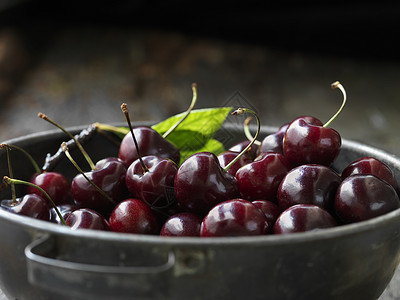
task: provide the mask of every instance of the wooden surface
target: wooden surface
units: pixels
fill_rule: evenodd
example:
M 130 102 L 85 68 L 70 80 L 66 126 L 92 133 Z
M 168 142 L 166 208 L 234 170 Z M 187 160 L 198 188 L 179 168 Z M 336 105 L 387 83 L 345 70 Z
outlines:
M 346 55 L 342 50 L 338 56 L 334 51 L 306 51 L 293 47 L 273 47 L 265 43 L 243 42 L 239 39 L 223 39 L 215 36 L 193 35 L 180 31 L 107 25 L 97 26 L 89 24 L 51 27 L 38 27 L 41 31 L 8 24 L 0 29 L 0 141 L 42 130 L 53 129 L 51 125 L 37 118 L 37 112 L 43 112 L 64 126 L 69 126 L 101 122 L 107 123 L 125 121 L 119 107 L 122 102 L 128 102 L 133 120 L 151 120 L 158 121 L 185 110 L 191 99 L 191 83 L 198 83 L 198 103 L 195 107 L 245 106 L 255 109 L 259 114 L 263 125 L 279 126 L 301 115 L 312 115 L 325 122 L 334 114 L 341 103 L 342 96 L 338 90 L 332 91 L 329 85 L 338 79 L 345 87 L 348 94 L 348 102 L 344 110 L 331 126 L 340 132 L 344 138 L 357 140 L 383 149 L 400 156 L 400 124 L 398 120 L 400 109 L 400 61 L 392 56 L 385 57 L 384 52 L 377 56 L 355 55 L 353 51 Z M 379 300 L 400 299 L 400 273 L 398 273 Z M 337 40 L 333 40 L 337 48 L 346 47 Z M 6 299 L 0 292 L 0 300 Z

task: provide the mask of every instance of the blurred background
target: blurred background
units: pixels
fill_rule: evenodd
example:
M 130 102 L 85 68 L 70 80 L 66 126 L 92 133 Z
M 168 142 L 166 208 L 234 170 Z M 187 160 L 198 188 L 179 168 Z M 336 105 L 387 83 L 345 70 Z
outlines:
M 331 124 L 344 138 L 357 140 L 400 155 L 400 124 L 398 120 L 400 109 L 400 4 L 393 1 L 338 1 L 323 3 L 312 1 L 281 1 L 267 2 L 247 0 L 238 4 L 231 1 L 213 1 L 189 2 L 176 0 L 168 1 L 56 1 L 0 0 L 0 140 L 43 130 L 52 129 L 51 125 L 37 118 L 37 112 L 43 112 L 64 126 L 82 125 L 95 122 L 112 123 L 125 121 L 119 107 L 122 102 L 128 103 L 133 121 L 158 121 L 187 109 L 192 96 L 191 83 L 198 83 L 198 100 L 196 108 L 243 104 L 248 105 L 259 113 L 263 125 L 279 126 L 301 115 L 312 115 L 326 122 L 340 106 L 342 97 L 338 90 L 332 91 L 329 84 L 339 79 L 348 93 L 348 102 L 342 114 Z M 400 289 L 396 278 L 381 299 L 400 299 Z

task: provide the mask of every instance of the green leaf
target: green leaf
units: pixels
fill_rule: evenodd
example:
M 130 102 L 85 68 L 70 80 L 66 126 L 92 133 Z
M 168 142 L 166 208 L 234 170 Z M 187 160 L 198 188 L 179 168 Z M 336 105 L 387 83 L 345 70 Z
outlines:
M 178 132 L 182 130 L 189 130 L 195 132 L 200 132 L 206 136 L 212 136 L 221 126 L 225 120 L 230 111 L 232 111 L 232 107 L 222 107 L 220 108 L 213 108 L 199 109 L 193 110 L 188 116 L 175 130 L 172 134 Z M 180 113 L 152 126 L 152 128 L 158 132 L 162 135 L 172 126 L 182 118 L 185 113 Z
M 205 151 L 210 152 L 221 152 L 223 145 L 215 140 L 211 140 L 214 135 L 220 128 L 226 119 L 227 115 L 232 111 L 232 107 L 223 107 L 219 108 L 212 108 L 192 110 L 185 120 L 170 134 L 167 136 L 167 140 L 174 144 L 181 152 L 182 156 L 186 157 L 197 152 Z M 180 113 L 152 126 L 152 128 L 162 135 L 172 126 L 182 118 L 185 113 Z

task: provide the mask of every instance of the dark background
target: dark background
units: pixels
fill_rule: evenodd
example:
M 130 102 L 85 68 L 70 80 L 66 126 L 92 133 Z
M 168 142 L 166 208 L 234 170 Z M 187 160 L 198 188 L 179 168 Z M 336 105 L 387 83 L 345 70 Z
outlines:
M 32 39 L 33 48 L 37 50 L 38 42 L 51 42 L 51 34 L 56 34 L 57 30 L 65 27 L 95 25 L 101 27 L 111 26 L 163 30 L 171 30 L 190 35 L 221 38 L 242 43 L 252 43 L 280 49 L 298 50 L 310 53 L 325 53 L 371 59 L 399 59 L 398 46 L 395 42 L 399 32 L 400 3 L 393 1 L 325 1 L 318 3 L 314 1 L 213 1 L 189 2 L 176 0 L 168 1 L 117 1 L 105 0 L 95 1 L 39 1 L 16 0 L 7 2 L 11 4 L 0 13 L 0 24 L 4 26 L 12 26 L 21 30 Z

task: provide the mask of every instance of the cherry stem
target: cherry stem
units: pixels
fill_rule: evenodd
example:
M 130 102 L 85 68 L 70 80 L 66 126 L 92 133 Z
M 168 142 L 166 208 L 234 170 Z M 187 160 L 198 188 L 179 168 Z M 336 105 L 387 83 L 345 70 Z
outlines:
M 109 201 L 113 204 L 116 205 L 115 201 L 99 187 L 91 180 L 87 177 L 87 176 L 83 171 L 72 157 L 69 152 L 69 150 L 67 145 L 64 141 L 61 145 L 61 148 L 62 150 L 74 166 L 78 171 L 94 188 L 103 196 Z
M 95 165 L 91 159 L 78 140 L 69 132 L 61 126 L 52 120 L 47 116 L 44 114 L 39 112 L 38 115 L 38 117 L 50 123 L 58 128 L 68 135 L 75 143 L 85 158 L 92 170 L 95 170 Z
M 227 166 L 225 166 L 224 171 L 228 171 L 230 167 L 238 161 L 240 157 L 248 151 L 257 139 L 258 136 L 260 132 L 261 123 L 259 118 L 257 114 L 252 110 L 245 108 L 239 108 L 233 112 L 232 111 L 232 115 L 240 115 L 244 113 L 250 113 L 254 115 L 256 119 L 257 123 L 257 130 L 255 135 L 252 140 Z
M 145 164 L 140 153 L 140 150 L 135 136 L 133 130 L 130 119 L 129 114 L 128 107 L 126 103 L 124 103 L 121 105 L 121 109 L 124 114 L 125 117 L 129 127 L 131 134 L 132 137 L 136 148 L 137 154 L 143 170 L 144 172 L 148 172 L 149 170 Z
M 323 126 L 324 127 L 328 127 L 335 118 L 340 114 L 346 103 L 347 99 L 347 97 L 346 92 L 344 88 L 340 83 L 341 82 L 337 81 L 331 84 L 331 88 L 334 89 L 339 88 L 343 95 L 342 105 L 341 105 L 339 109 Z
M 245 119 L 244 124 L 244 131 L 245 135 L 249 141 L 253 140 L 253 137 L 250 131 L 249 125 L 250 121 L 251 123 L 252 117 L 249 117 Z M 253 144 L 257 145 L 261 145 L 261 142 L 257 140 L 253 142 L 255 143 Z
M 28 152 L 20 147 L 16 146 L 17 145 L 5 144 L 0 144 L 0 149 L 4 148 L 9 149 L 14 149 L 19 151 L 25 155 L 30 161 L 36 172 L 38 174 L 42 173 L 42 171 L 35 160 L 33 158 Z
M 6 146 L 7 160 L 8 165 L 9 177 L 13 178 L 13 172 L 11 164 L 10 154 L 9 152 L 9 148 L 10 147 Z M 12 199 L 12 203 L 15 204 L 17 203 L 16 196 L 16 192 L 14 183 L 11 183 L 10 185 L 11 189 Z
M 121 136 L 125 136 L 127 133 L 127 129 L 122 127 L 119 127 L 107 124 L 101 123 L 94 123 L 94 125 L 97 129 L 98 130 L 102 130 L 111 132 Z
M 198 84 L 194 83 L 192 85 L 192 92 L 193 94 L 191 103 L 185 114 L 184 113 L 183 117 L 172 126 L 170 127 L 168 131 L 165 132 L 162 136 L 163 138 L 167 138 L 167 136 L 177 128 L 188 116 L 192 110 L 196 103 L 197 99 L 197 85 Z
M 11 185 L 17 184 L 21 184 L 26 185 L 33 187 L 37 189 L 45 195 L 45 196 L 50 202 L 54 208 L 63 225 L 67 225 L 65 221 L 57 207 L 54 202 L 51 198 L 46 191 L 45 191 L 40 187 L 32 183 L 26 181 L 15 179 L 11 179 L 10 177 L 4 176 L 4 178 L 3 178 L 5 182 Z

